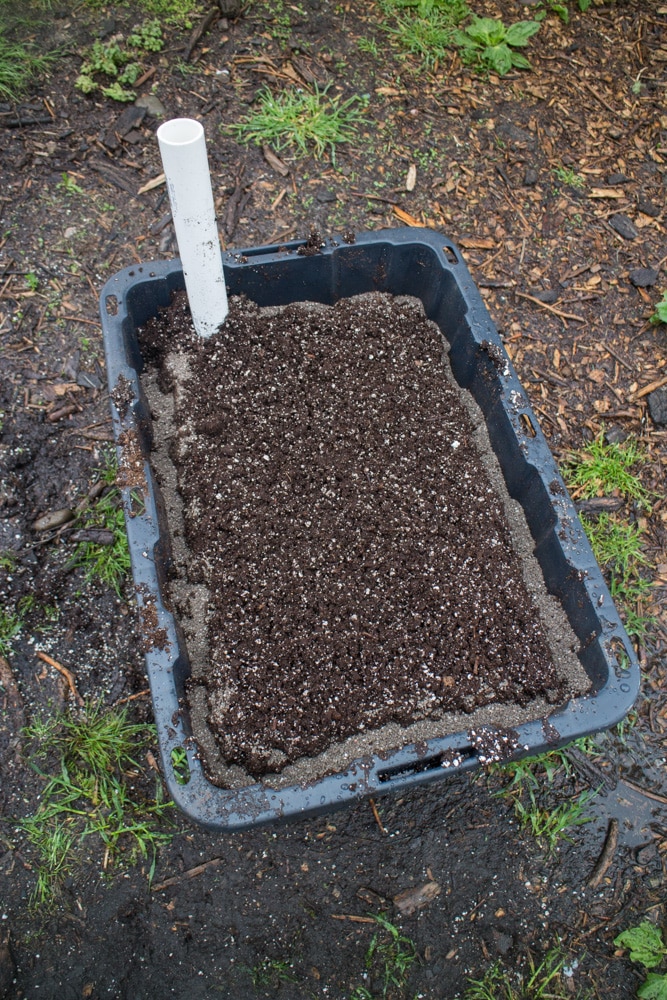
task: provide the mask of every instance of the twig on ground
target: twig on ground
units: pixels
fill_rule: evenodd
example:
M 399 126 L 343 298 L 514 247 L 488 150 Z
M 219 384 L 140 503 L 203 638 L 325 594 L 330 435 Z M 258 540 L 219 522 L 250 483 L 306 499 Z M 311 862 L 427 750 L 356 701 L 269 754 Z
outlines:
M 114 707 L 117 707 L 121 705 L 132 701 L 140 698 L 146 695 L 150 694 L 150 688 L 146 688 L 136 693 L 118 700 L 114 703 Z
M 568 313 L 558 309 L 550 304 L 543 302 L 539 299 L 529 294 L 516 291 L 515 294 L 519 297 L 532 302 L 563 319 L 567 319 L 583 323 L 587 322 L 584 318 L 577 315 Z
M 152 885 L 152 891 L 157 892 L 161 891 L 184 880 L 194 878 L 209 868 L 220 863 L 223 859 L 219 857 L 210 860 L 194 867 L 176 876 L 171 877 L 158 884 Z
M 382 834 L 386 835 L 388 831 L 384 826 L 379 815 L 374 799 L 370 798 L 369 800 L 373 815 L 380 830 Z
M 192 32 L 184 54 L 184 62 L 189 62 L 196 47 L 205 33 L 210 29 L 214 22 L 220 15 L 220 11 L 217 7 L 212 7 Z
M 626 778 L 622 778 L 622 783 L 638 793 L 654 801 L 667 805 L 667 797 L 647 790 L 631 781 Z
M 74 674 L 68 669 L 47 654 L 41 651 L 37 651 L 36 655 L 41 660 L 58 671 L 66 680 L 70 691 L 79 706 L 83 706 L 85 702 L 81 695 L 80 695 L 76 686 L 76 679 Z
M 603 848 L 591 874 L 587 882 L 588 887 L 593 889 L 598 887 L 611 864 L 615 853 L 618 841 L 618 820 L 612 817 L 609 822 L 608 829 Z

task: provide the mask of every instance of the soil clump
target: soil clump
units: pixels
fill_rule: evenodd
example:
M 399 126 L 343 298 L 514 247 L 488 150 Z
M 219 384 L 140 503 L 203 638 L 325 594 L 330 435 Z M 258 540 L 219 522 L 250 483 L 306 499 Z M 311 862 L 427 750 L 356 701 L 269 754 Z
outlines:
M 427 320 L 419 300 L 371 293 L 327 307 L 309 303 L 262 311 L 246 299 L 233 300 L 228 320 L 215 337 L 201 342 L 193 332 L 184 292 L 171 307 L 145 326 L 141 347 L 158 372 L 160 391 L 175 394 L 169 453 L 177 469 L 187 550 L 183 564 L 188 588 L 172 591 L 199 649 L 193 659 L 192 702 L 207 718 L 225 765 L 239 765 L 253 777 L 278 772 L 303 757 L 312 758 L 358 733 L 372 733 L 369 752 L 402 745 L 395 728 L 450 715 L 448 731 L 466 727 L 466 715 L 485 706 L 520 706 L 540 699 L 546 708 L 589 686 L 572 652 L 576 641 L 546 592 L 537 567 L 526 569 L 531 547 L 525 523 L 490 471 L 490 447 L 480 446 L 481 413 L 476 415 L 449 372 L 439 328 Z M 437 727 L 417 735 L 443 735 Z

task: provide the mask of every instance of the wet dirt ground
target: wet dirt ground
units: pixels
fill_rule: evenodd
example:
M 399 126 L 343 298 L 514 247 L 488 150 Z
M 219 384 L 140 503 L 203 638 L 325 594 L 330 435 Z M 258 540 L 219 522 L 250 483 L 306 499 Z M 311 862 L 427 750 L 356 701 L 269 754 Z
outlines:
M 550 12 L 528 50 L 534 70 L 481 79 L 452 57 L 429 71 L 391 45 L 378 8 L 311 0 L 300 7 L 250 7 L 241 18 L 217 17 L 191 48 L 189 30 L 169 27 L 164 51 L 150 55 L 139 94 L 160 99 L 147 113 L 74 89 L 83 50 L 100 34 L 126 33 L 136 19 L 124 9 L 53 8 L 36 34 L 62 46 L 52 72 L 18 105 L 0 106 L 0 199 L 3 221 L 0 243 L 0 552 L 11 555 L 0 570 L 0 603 L 5 611 L 33 598 L 0 672 L 0 995 L 10 998 L 349 997 L 362 986 L 382 997 L 382 983 L 366 978 L 365 955 L 383 912 L 414 942 L 418 956 L 405 986 L 387 996 L 454 998 L 496 961 L 514 972 L 561 942 L 572 972 L 562 989 L 617 1000 L 633 997 L 642 975 L 612 944 L 616 933 L 646 917 L 663 924 L 667 841 L 665 595 L 666 332 L 647 321 L 667 285 L 665 224 L 667 13 L 658 0 L 573 9 L 569 25 Z M 21 729 L 39 713 L 66 707 L 70 693 L 62 674 L 36 655 L 39 651 L 71 671 L 80 694 L 113 705 L 126 698 L 136 720 L 151 719 L 132 586 L 118 595 L 73 569 L 67 532 L 33 530 L 38 517 L 74 506 L 88 494 L 111 438 L 97 297 L 104 280 L 123 266 L 176 254 L 155 135 L 161 114 L 199 118 L 205 123 L 223 245 L 238 249 L 307 237 L 313 225 L 325 234 L 416 223 L 442 230 L 461 247 L 559 462 L 603 429 L 617 440 L 635 434 L 648 454 L 642 480 L 658 497 L 645 521 L 651 592 L 640 611 L 654 620 L 638 647 L 644 681 L 631 728 L 604 739 L 592 773 L 581 764 L 553 795 L 553 804 L 607 781 L 590 810 L 593 819 L 549 854 L 518 826 L 510 803 L 493 795 L 502 777 L 460 778 L 296 824 L 229 835 L 198 830 L 175 817 L 174 838 L 160 852 L 151 884 L 146 863 L 131 863 L 122 852 L 104 868 L 104 852 L 90 843 L 52 910 L 31 908 L 37 857 L 16 822 L 36 810 L 43 781 L 26 763 Z M 369 105 L 355 138 L 331 160 L 241 145 L 223 129 L 246 114 L 259 88 L 312 87 L 315 79 L 346 98 L 368 94 Z M 504 1 L 474 8 L 511 24 L 531 9 Z M 619 841 L 596 885 L 590 882 L 615 818 Z M 423 905 L 409 913 L 400 894 L 415 889 Z M 148 758 L 135 782 L 148 788 L 155 777 Z

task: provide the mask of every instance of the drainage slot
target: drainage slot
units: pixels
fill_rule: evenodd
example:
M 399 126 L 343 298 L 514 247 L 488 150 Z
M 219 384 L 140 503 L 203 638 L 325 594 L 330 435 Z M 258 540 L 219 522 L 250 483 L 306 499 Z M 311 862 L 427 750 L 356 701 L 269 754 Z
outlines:
M 449 246 L 443 246 L 442 250 L 448 262 L 452 264 L 456 264 L 460 262 L 453 248 Z
M 537 434 L 535 426 L 529 416 L 525 413 L 520 413 L 520 421 L 525 434 L 531 438 L 535 438 Z
M 442 752 L 435 755 L 385 769 L 377 773 L 378 782 L 384 783 L 443 768 L 456 767 L 465 761 L 476 756 L 476 751 L 471 745 Z

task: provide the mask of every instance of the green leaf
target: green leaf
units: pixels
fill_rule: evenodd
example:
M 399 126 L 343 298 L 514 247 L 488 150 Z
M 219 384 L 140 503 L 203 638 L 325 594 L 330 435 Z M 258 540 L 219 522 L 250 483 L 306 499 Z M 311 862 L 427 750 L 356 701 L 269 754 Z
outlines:
M 501 76 L 507 75 L 512 66 L 512 52 L 505 43 L 488 47 L 483 53 L 483 59 Z
M 511 51 L 511 55 L 512 61 L 512 66 L 517 68 L 529 70 L 532 69 L 531 63 L 529 61 L 523 54 L 516 52 Z
M 530 38 L 539 31 L 540 25 L 537 21 L 521 21 L 510 26 L 507 30 L 505 36 L 505 41 L 508 45 L 516 47 L 521 47 L 525 46 Z
M 651 317 L 651 322 L 654 324 L 663 323 L 667 323 L 667 292 L 665 292 L 662 300 L 656 304 L 655 312 Z
M 661 975 L 653 973 L 649 973 L 645 982 L 637 989 L 637 997 L 641 1000 L 667 1000 L 667 975 Z
M 476 18 L 466 29 L 468 35 L 475 41 L 487 46 L 493 46 L 502 42 L 505 38 L 506 30 L 501 20 L 488 18 Z
M 111 86 L 101 88 L 101 92 L 103 95 L 120 102 L 130 102 L 136 99 L 136 92 L 129 90 L 125 90 L 117 81 L 110 85 Z
M 618 935 L 614 940 L 615 946 L 627 949 L 631 960 L 639 963 L 648 969 L 658 966 L 667 952 L 663 944 L 661 933 L 650 921 L 645 920 L 638 926 L 627 930 Z
M 467 31 L 463 31 L 457 28 L 452 35 L 452 40 L 457 46 L 471 49 L 475 49 L 479 47 L 479 43 L 471 38 Z
M 584 12 L 588 10 L 591 4 L 591 0 L 578 0 L 578 4 L 580 11 Z
M 564 23 L 567 24 L 569 23 L 569 11 L 566 5 L 552 2 L 551 7 L 552 11 L 557 14 Z
M 82 74 L 75 80 L 75 87 L 85 94 L 91 94 L 96 88 L 96 84 L 91 77 L 84 74 Z

